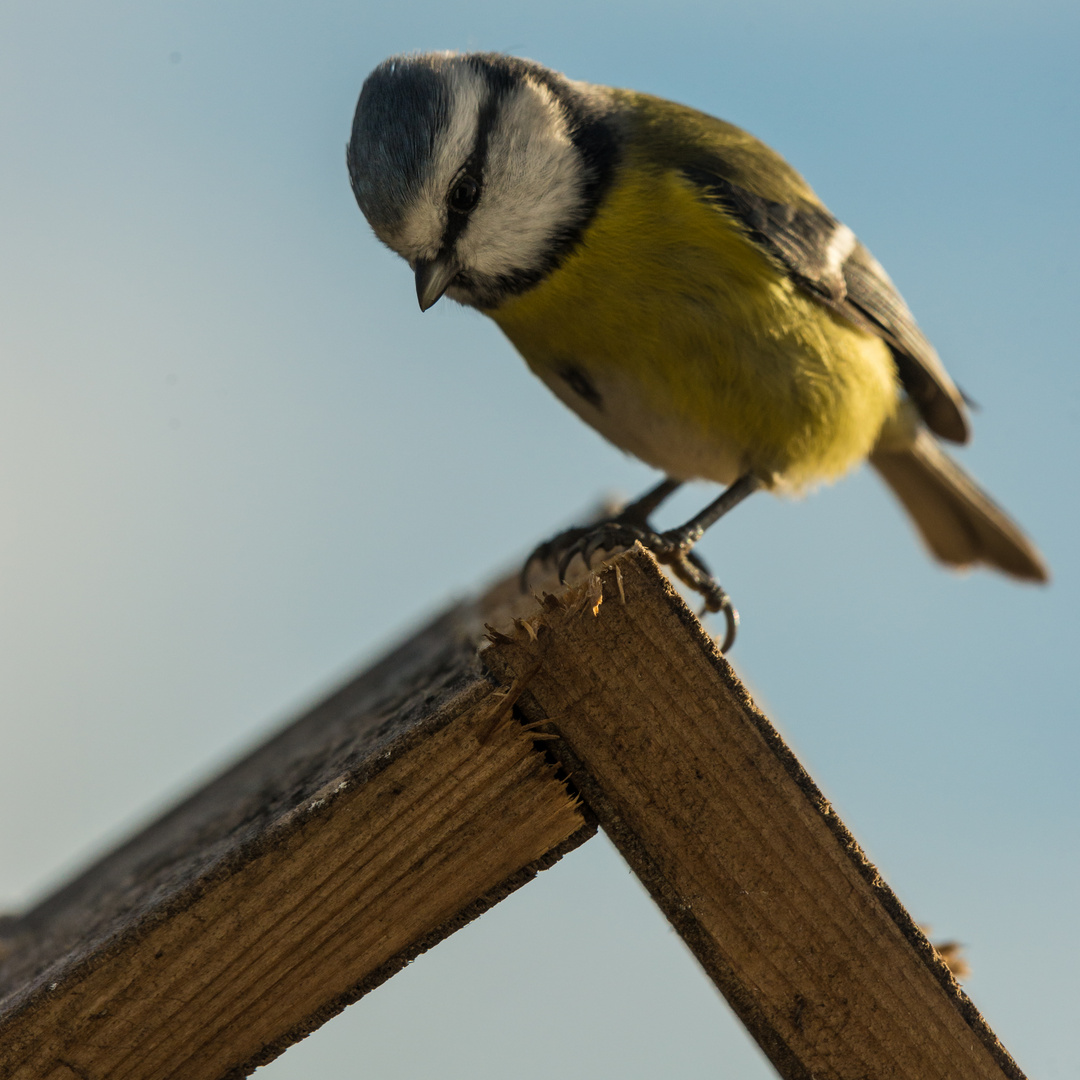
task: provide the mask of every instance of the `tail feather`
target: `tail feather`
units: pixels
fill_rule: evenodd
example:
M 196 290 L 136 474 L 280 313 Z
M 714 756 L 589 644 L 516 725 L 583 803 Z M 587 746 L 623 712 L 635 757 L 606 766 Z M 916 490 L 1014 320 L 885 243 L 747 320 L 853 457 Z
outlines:
M 1048 569 L 1039 552 L 1014 522 L 937 443 L 929 432 L 921 429 L 912 444 L 901 448 L 892 446 L 875 450 L 869 460 L 905 507 L 931 551 L 943 562 L 960 567 L 984 563 L 1020 579 L 1041 582 L 1049 581 Z

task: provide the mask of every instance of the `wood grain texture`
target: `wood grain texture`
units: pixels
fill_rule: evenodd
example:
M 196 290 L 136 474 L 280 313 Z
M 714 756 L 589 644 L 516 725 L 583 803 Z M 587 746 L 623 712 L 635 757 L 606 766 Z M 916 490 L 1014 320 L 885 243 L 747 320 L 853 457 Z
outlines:
M 1001 1080 L 1021 1080 L 1021 1072 L 766 718 L 757 709 L 714 644 L 644 552 L 639 549 L 614 559 L 597 578 L 557 597 L 546 598 L 543 612 L 499 626 L 482 658 L 503 682 L 529 676 L 519 707 L 522 718 L 560 737 L 549 744 L 597 818 L 784 1078 L 791 1080 Z
M 573 797 L 526 733 L 510 720 L 502 689 L 477 664 L 475 614 L 463 608 L 438 621 L 30 912 L 4 927 L 7 949 L 0 975 L 0 1078 L 110 1080 L 241 1077 L 267 1061 L 592 834 Z

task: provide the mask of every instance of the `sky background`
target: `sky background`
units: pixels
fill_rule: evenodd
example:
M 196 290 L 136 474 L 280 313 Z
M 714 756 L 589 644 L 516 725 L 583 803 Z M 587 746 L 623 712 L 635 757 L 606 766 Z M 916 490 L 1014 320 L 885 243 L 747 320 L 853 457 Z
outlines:
M 1076 1077 L 1075 1018 L 1080 1009 L 1077 670 L 1080 374 L 1075 337 L 1080 236 L 1080 9 L 1072 2 L 755 3 L 447 3 L 10 1 L 0 15 L 0 908 L 26 905 L 455 597 L 468 594 L 611 491 L 635 494 L 655 480 L 562 409 L 483 316 L 443 303 L 421 316 L 408 267 L 374 241 L 348 190 L 343 151 L 362 78 L 389 53 L 436 48 L 495 49 L 527 55 L 579 78 L 652 91 L 738 122 L 781 151 L 886 265 L 955 378 L 981 406 L 963 461 L 1038 540 L 1055 574 L 1050 588 L 1021 587 L 985 572 L 960 577 L 932 565 L 883 487 L 866 470 L 797 502 L 754 497 L 701 543 L 744 615 L 732 662 L 915 918 L 967 944 L 970 994 L 1025 1071 L 1041 1080 Z M 581 1076 L 765 1078 L 773 1074 L 609 844 L 598 837 L 258 1074 L 261 1079 Z M 661 524 L 676 524 L 712 495 L 703 487 L 683 494 Z

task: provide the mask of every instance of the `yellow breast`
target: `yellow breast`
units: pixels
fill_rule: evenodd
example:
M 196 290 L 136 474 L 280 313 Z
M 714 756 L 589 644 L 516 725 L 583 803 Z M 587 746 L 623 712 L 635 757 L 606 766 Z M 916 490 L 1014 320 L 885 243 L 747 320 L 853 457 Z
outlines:
M 610 440 L 678 479 L 701 478 L 727 483 L 749 469 L 767 482 L 795 488 L 840 474 L 868 454 L 884 422 L 899 406 L 898 380 L 890 351 L 880 339 L 861 331 L 806 296 L 716 209 L 702 201 L 685 178 L 631 161 L 625 164 L 583 239 L 561 266 L 535 287 L 488 312 L 534 370 L 570 406 Z

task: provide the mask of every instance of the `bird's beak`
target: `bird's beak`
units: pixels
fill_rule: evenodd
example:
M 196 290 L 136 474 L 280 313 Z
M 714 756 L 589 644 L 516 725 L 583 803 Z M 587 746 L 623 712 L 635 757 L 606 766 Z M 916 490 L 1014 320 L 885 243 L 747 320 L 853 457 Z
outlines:
M 440 256 L 430 260 L 418 260 L 415 266 L 416 291 L 421 310 L 426 311 L 436 303 L 444 294 L 457 272 L 457 267 L 449 256 Z

